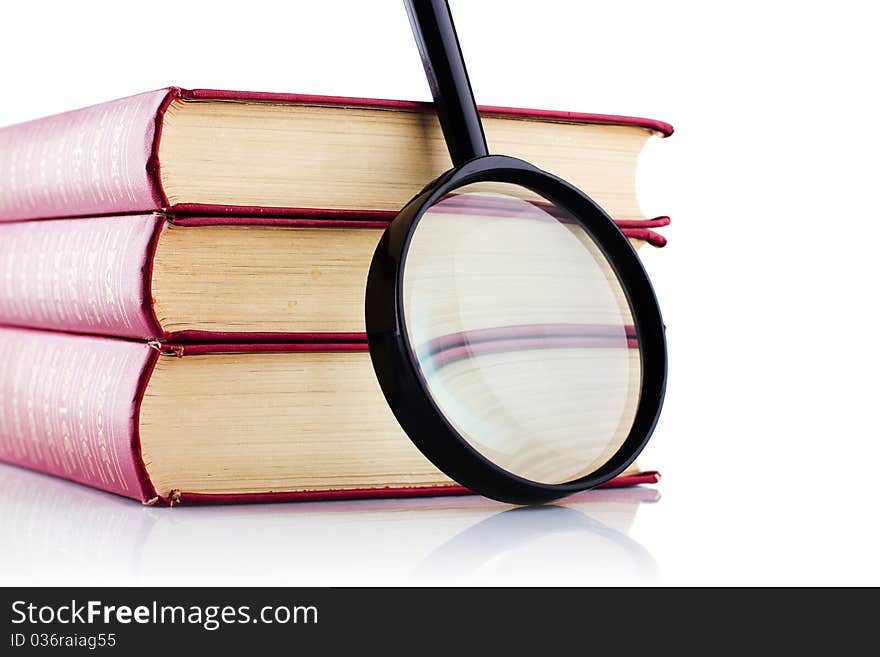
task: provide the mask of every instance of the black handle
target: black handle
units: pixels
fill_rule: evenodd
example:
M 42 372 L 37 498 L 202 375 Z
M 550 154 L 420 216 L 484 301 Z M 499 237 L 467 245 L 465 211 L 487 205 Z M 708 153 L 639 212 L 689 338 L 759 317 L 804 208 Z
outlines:
M 471 159 L 488 154 L 487 145 L 447 0 L 404 0 L 415 38 L 423 63 L 447 146 L 453 164 L 457 166 Z

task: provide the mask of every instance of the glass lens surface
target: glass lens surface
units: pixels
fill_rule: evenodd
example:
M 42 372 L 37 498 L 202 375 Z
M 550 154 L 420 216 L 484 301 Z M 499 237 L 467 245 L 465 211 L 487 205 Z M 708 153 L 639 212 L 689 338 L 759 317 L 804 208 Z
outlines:
M 610 459 L 628 437 L 638 405 L 641 380 L 640 350 L 631 310 L 617 275 L 591 236 L 563 209 L 527 189 L 505 183 L 479 183 L 457 189 L 427 210 L 415 228 L 406 256 L 403 283 L 404 318 L 410 346 L 432 399 L 451 426 L 479 453 L 508 472 L 539 483 L 560 484 L 591 474 Z

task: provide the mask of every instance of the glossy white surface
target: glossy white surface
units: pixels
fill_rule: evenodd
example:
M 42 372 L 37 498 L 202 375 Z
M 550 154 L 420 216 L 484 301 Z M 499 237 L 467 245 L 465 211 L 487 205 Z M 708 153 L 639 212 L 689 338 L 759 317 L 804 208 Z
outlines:
M 646 215 L 670 214 L 667 249 L 643 252 L 669 326 L 670 376 L 666 410 L 641 463 L 664 471 L 659 502 L 647 491 L 583 496 L 559 509 L 516 511 L 478 499 L 158 510 L 2 466 L 0 472 L 0 584 L 266 584 L 459 583 L 880 584 L 876 471 L 880 454 L 877 409 L 878 266 L 876 257 L 878 116 L 875 63 L 880 59 L 870 5 L 742 2 L 731 8 L 699 2 L 493 2 L 452 3 L 479 102 L 649 116 L 670 121 L 679 129 L 672 139 L 651 142 L 642 160 L 638 186 Z M 12 26 L 0 41 L 0 125 L 166 85 L 427 99 L 428 93 L 403 9 L 398 2 L 275 3 L 271 2 L 188 4 L 161 1 L 150 6 L 114 3 L 19 4 L 5 8 L 4 23 Z
M 86 488 L 6 466 L 0 466 L 0 541 L 4 546 L 4 558 L 0 562 L 0 581 L 5 584 L 185 584 L 288 585 L 510 583 L 520 584 L 655 581 L 658 573 L 652 554 L 627 534 L 634 517 L 660 498 L 656 490 L 634 489 L 582 495 L 562 508 L 514 509 L 476 497 L 393 500 L 201 508 L 152 509 Z

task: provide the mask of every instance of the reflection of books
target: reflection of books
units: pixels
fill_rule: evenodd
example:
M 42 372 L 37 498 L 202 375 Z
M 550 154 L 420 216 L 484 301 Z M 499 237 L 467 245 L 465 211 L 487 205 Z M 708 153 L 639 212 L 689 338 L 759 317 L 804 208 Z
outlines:
M 656 567 L 644 549 L 626 536 L 641 504 L 657 501 L 659 492 L 648 488 L 590 491 L 567 499 L 565 505 L 511 513 L 507 507 L 478 497 L 391 499 L 293 505 L 180 508 L 171 513 L 127 504 L 124 500 L 31 472 L 0 464 L 0 541 L 4 546 L 4 558 L 0 564 L 0 579 L 7 585 L 234 585 L 303 585 L 484 582 L 584 584 L 597 581 L 650 579 Z M 566 565 L 567 573 L 557 572 L 547 555 L 553 553 L 555 562 Z

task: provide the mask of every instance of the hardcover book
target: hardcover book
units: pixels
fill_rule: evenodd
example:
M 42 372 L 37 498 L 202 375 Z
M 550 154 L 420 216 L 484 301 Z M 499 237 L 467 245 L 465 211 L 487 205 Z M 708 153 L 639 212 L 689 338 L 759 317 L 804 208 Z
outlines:
M 332 219 L 279 219 L 271 224 L 250 225 L 229 217 L 182 217 L 170 223 L 163 213 L 0 223 L 0 324 L 143 339 L 219 341 L 364 341 L 364 295 L 371 256 L 387 222 Z M 662 238 L 649 227 L 666 223 L 662 218 L 624 227 L 634 241 L 645 239 L 661 244 Z
M 469 492 L 448 479 L 419 453 L 397 424 L 377 385 L 365 343 L 212 344 L 160 345 L 134 341 L 0 327 L 0 460 L 69 479 L 151 504 L 238 502 L 463 494 Z M 612 487 L 657 482 L 657 473 L 631 470 L 611 482 Z M 450 362 L 455 360 L 455 344 L 449 344 Z
M 172 87 L 0 129 L 0 219 L 8 220 L 169 210 L 179 214 L 278 215 L 389 219 L 425 184 L 451 166 L 431 104 L 371 99 L 181 89 Z M 490 107 L 480 108 L 490 149 L 530 161 L 584 189 L 616 219 L 643 219 L 635 199 L 634 175 L 637 155 L 649 136 L 671 134 L 673 128 L 664 122 L 630 117 Z

